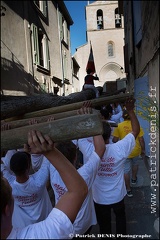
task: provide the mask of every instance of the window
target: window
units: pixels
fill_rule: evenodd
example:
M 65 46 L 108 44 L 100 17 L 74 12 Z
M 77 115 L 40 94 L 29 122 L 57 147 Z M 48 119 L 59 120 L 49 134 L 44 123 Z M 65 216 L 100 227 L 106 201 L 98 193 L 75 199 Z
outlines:
M 113 42 L 108 42 L 108 57 L 113 57 L 114 55 L 114 46 Z
M 45 1 L 34 1 L 34 3 L 36 6 L 45 17 L 47 17 L 47 2 Z
M 63 18 L 63 26 L 62 24 L 63 30 L 63 40 L 66 41 L 64 42 L 68 44 L 68 32 L 67 23 Z
M 103 14 L 102 10 L 99 9 L 97 12 L 97 29 L 103 29 Z
M 66 21 L 60 11 L 59 13 L 59 17 L 60 31 L 60 36 L 61 40 L 63 40 L 68 46 L 69 42 L 69 33 L 67 21 Z
M 39 28 L 33 24 L 31 25 L 32 35 L 32 40 L 33 58 L 34 64 L 37 64 L 35 65 L 40 66 L 48 70 L 50 69 L 49 58 L 49 53 L 48 40 L 47 36 L 43 33 L 42 29 Z
M 115 28 L 121 28 L 121 14 L 120 16 L 119 12 L 117 7 L 115 10 Z

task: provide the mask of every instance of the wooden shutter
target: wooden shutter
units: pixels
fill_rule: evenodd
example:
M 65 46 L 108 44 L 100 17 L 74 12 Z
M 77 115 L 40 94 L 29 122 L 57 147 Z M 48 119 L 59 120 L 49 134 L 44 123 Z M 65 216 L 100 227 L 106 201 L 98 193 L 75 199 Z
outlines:
M 35 64 L 39 64 L 39 50 L 38 35 L 38 29 L 36 25 L 32 24 L 31 23 L 32 38 L 32 46 L 33 56 L 33 60 Z
M 46 35 L 44 35 L 43 42 L 44 40 L 43 44 L 44 56 L 44 68 L 48 69 L 49 71 L 50 67 L 50 63 L 49 54 L 49 50 L 48 39 Z
M 43 7 L 43 13 L 46 18 L 47 16 L 47 1 L 42 1 Z
M 60 34 L 60 40 L 64 39 L 63 38 L 63 18 L 61 12 L 59 12 L 59 20 Z

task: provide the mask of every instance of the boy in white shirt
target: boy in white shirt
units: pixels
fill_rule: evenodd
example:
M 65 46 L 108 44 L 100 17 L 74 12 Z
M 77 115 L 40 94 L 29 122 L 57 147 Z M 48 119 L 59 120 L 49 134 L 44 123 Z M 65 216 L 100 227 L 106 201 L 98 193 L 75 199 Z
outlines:
M 9 183 L 12 188 L 12 194 L 14 198 L 14 209 L 12 217 L 12 221 L 13 227 L 17 227 L 22 228 L 31 224 L 44 220 L 52 210 L 52 205 L 47 190 L 46 185 L 49 179 L 49 162 L 46 160 L 44 160 L 41 167 L 37 172 L 33 174 L 29 175 L 31 164 L 31 157 L 29 153 L 20 151 L 13 154 L 10 160 L 10 168 L 7 168 L 5 164 L 1 164 L 1 171 L 3 172 L 3 176 L 7 179 Z M 14 175 L 10 173 L 10 169 L 14 174 Z
M 97 219 L 100 229 L 101 234 L 112 234 L 111 223 L 111 210 L 112 208 L 116 216 L 116 234 L 126 234 L 126 220 L 125 211 L 124 198 L 126 194 L 126 190 L 124 178 L 124 163 L 126 159 L 133 149 L 135 145 L 135 139 L 139 133 L 140 129 L 139 123 L 133 109 L 134 109 L 135 100 L 131 98 L 127 99 L 125 104 L 130 116 L 132 125 L 132 133 L 130 133 L 123 139 L 113 144 L 109 144 L 109 140 L 111 132 L 111 129 L 108 123 L 103 122 L 104 132 L 103 137 L 106 144 L 106 150 L 104 154 L 100 163 L 96 177 L 92 187 L 93 198 L 95 203 L 95 207 Z M 94 149 L 94 144 L 92 147 L 88 144 L 86 139 L 79 139 L 78 142 L 78 146 L 83 155 L 88 157 Z
M 72 165 L 54 146 L 53 142 L 48 135 L 43 136 L 39 131 L 30 131 L 28 134 L 28 145 L 25 145 L 25 149 L 30 152 L 36 154 L 43 154 L 49 161 L 57 170 L 61 176 L 67 187 L 68 191 L 62 197 L 45 220 L 38 223 L 32 224 L 24 228 L 13 228 L 12 223 L 12 217 L 14 205 L 12 194 L 12 190 L 8 182 L 5 178 L 1 176 L 1 239 L 68 239 L 72 238 L 74 231 L 72 223 L 73 223 L 80 208 L 88 192 L 87 186 L 85 182 Z

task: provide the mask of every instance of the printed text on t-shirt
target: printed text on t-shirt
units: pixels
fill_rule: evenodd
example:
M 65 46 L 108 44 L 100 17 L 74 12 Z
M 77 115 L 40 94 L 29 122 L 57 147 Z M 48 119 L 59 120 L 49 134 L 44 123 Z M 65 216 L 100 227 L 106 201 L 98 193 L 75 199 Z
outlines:
M 115 158 L 111 157 L 110 157 L 107 159 L 102 158 L 101 163 L 98 169 L 98 176 L 105 176 L 112 177 L 118 174 L 116 173 L 118 172 L 114 172 L 114 169 L 113 169 L 115 165 L 114 160 L 115 162 Z
M 62 187 L 58 184 L 54 184 L 55 190 L 56 191 L 58 195 L 58 199 L 56 200 L 59 200 L 60 199 L 63 194 L 64 196 L 65 191 L 66 192 L 65 188 Z

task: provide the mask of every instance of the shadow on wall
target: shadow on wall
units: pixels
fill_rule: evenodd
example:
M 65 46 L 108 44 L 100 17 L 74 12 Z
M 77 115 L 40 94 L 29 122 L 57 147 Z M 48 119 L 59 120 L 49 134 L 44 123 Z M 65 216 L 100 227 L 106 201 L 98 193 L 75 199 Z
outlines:
M 20 92 L 24 92 L 24 94 L 29 95 L 30 95 L 33 93 L 45 93 L 43 89 L 42 90 L 40 84 L 36 81 L 30 73 L 27 73 L 22 65 L 16 62 L 3 58 L 1 58 L 1 93 L 4 94 L 4 91 L 8 91 L 12 93 L 8 95 L 13 95 L 12 92 L 13 91 Z

